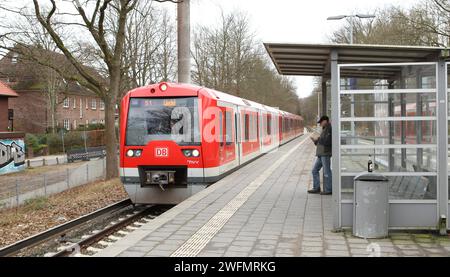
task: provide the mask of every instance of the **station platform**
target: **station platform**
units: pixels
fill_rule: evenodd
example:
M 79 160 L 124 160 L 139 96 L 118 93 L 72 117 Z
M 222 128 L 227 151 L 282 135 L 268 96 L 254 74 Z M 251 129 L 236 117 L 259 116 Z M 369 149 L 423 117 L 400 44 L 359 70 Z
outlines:
M 332 233 L 332 196 L 308 195 L 307 191 L 312 185 L 311 169 L 316 149 L 307 134 L 256 160 L 188 199 L 96 254 L 95 257 L 206 257 L 262 257 L 339 256 L 450 256 L 450 240 L 425 234 L 400 233 L 391 235 L 389 239 L 367 240 L 352 237 L 350 232 Z

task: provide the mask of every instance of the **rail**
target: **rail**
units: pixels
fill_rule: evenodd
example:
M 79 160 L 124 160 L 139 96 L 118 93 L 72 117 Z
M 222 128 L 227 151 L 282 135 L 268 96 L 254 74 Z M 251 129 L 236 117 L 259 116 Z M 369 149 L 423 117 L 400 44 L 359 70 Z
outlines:
M 77 253 L 79 253 L 83 250 L 107 237 L 124 228 L 130 225 L 144 217 L 150 214 L 160 206 L 152 206 L 148 208 L 132 215 L 100 231 L 95 233 L 84 239 L 50 256 L 51 257 L 67 257 Z
M 50 239 L 54 237 L 68 232 L 73 229 L 78 227 L 91 220 L 97 218 L 106 214 L 114 212 L 124 208 L 133 204 L 130 199 L 126 199 L 103 208 L 86 215 L 63 224 L 57 226 L 33 236 L 29 237 L 10 245 L 0 249 L 0 257 L 11 256 L 27 248 L 37 245 Z

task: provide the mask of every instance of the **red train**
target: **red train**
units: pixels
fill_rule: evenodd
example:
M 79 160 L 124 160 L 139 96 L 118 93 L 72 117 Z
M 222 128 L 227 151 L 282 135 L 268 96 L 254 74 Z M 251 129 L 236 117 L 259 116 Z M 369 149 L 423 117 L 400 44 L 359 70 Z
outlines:
M 420 134 L 422 139 L 421 143 L 427 144 L 431 144 L 435 143 L 433 138 L 436 136 L 436 125 L 431 121 L 423 121 L 419 123 L 423 126 L 421 126 Z M 402 124 L 405 124 L 405 132 L 404 138 L 407 144 L 413 144 L 417 143 L 418 132 L 417 129 L 417 125 L 415 121 L 407 121 Z M 426 109 L 422 112 L 420 116 L 436 116 L 436 102 L 432 102 L 428 104 Z M 405 108 L 406 115 L 404 116 L 413 117 L 417 115 L 416 103 L 408 103 Z M 399 121 L 395 126 L 394 139 L 400 141 L 402 137 L 402 131 L 401 124 Z M 401 116 L 401 106 L 397 105 L 394 109 L 395 116 Z M 388 133 L 387 129 L 384 133 Z
M 120 129 L 120 170 L 121 180 L 132 201 L 139 204 L 177 204 L 204 188 L 209 184 L 217 181 L 241 166 L 293 139 L 303 134 L 303 119 L 299 116 L 224 93 L 201 87 L 184 84 L 162 83 L 132 90 L 123 98 Z

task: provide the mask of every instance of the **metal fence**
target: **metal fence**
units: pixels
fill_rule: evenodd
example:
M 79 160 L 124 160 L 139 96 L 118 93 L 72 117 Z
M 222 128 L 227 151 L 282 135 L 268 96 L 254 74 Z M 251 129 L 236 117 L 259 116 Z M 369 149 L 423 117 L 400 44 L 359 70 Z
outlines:
M 106 171 L 106 164 L 105 159 L 95 159 L 77 166 L 56 171 L 46 172 L 41 174 L 10 176 L 2 176 L 0 180 L 0 209 L 15 207 L 24 203 L 28 200 L 42 197 L 46 197 L 82 185 L 100 180 L 104 180 Z
M 36 159 L 38 158 L 32 159 L 28 159 L 25 164 L 27 168 L 32 168 L 44 166 L 48 166 L 66 164 L 67 162 L 67 156 L 61 156 L 63 155 L 59 156 L 53 156 L 47 157 L 49 156 L 43 156 L 42 158 Z

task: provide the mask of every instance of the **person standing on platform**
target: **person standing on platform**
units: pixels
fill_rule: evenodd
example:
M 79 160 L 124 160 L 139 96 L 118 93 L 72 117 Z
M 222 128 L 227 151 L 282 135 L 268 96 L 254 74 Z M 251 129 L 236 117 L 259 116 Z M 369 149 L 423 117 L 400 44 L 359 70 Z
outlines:
M 307 192 L 311 194 L 332 195 L 332 175 L 331 168 L 332 146 L 332 129 L 330 121 L 328 116 L 322 116 L 318 122 L 322 128 L 322 132 L 320 136 L 315 138 L 311 137 L 315 145 L 317 146 L 316 153 L 317 158 L 312 170 L 313 180 L 313 189 Z M 324 183 L 323 190 L 321 193 L 320 182 L 320 171 L 323 167 L 323 173 Z

